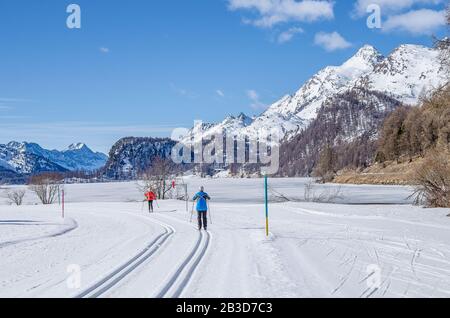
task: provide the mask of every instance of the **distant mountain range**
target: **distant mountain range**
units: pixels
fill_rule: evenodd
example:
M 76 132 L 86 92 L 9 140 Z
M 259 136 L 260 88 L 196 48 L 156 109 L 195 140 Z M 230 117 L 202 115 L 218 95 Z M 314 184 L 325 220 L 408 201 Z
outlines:
M 89 147 L 82 143 L 73 144 L 63 151 L 53 150 L 48 150 L 35 143 L 17 142 L 12 141 L 7 144 L 0 144 L 0 176 L 11 176 L 30 175 L 42 172 L 57 172 L 80 171 L 93 171 L 102 168 L 108 160 L 108 156 L 102 153 L 92 151 Z

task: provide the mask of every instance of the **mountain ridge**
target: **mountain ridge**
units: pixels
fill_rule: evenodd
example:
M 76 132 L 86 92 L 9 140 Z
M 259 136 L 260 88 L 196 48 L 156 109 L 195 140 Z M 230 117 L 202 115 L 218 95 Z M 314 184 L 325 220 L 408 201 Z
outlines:
M 29 175 L 44 172 L 93 171 L 102 168 L 106 162 L 108 157 L 100 152 L 93 152 L 86 144 L 82 143 L 72 144 L 66 149 L 61 151 L 57 150 L 51 150 L 45 149 L 36 143 L 12 141 L 6 144 L 0 144 L 0 166 L 6 170 L 21 175 Z
M 306 129 L 317 116 L 317 113 L 326 100 L 344 92 L 356 88 L 362 88 L 372 91 L 377 91 L 409 105 L 417 105 L 420 97 L 445 83 L 446 77 L 445 72 L 440 66 L 438 49 L 431 48 L 420 45 L 404 44 L 393 50 L 389 55 L 385 56 L 374 47 L 366 44 L 357 51 L 354 55 L 339 66 L 328 66 L 320 70 L 302 85 L 298 91 L 293 94 L 287 94 L 271 105 L 261 114 L 252 119 L 246 126 L 238 123 L 229 124 L 226 119 L 219 123 L 204 123 L 200 126 L 193 127 L 182 141 L 186 142 L 197 141 L 202 139 L 208 139 L 222 129 L 227 133 L 239 136 L 256 137 L 260 131 L 275 127 L 279 128 L 282 137 L 288 140 L 292 138 L 301 131 Z

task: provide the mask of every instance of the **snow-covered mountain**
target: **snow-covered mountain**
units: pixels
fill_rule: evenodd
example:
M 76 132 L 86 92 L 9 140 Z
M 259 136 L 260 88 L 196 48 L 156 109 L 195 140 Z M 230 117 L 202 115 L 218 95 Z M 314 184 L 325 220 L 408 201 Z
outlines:
M 306 129 L 281 145 L 280 152 L 280 165 L 279 176 L 310 176 L 319 160 L 322 150 L 332 146 L 334 153 L 333 163 L 337 169 L 353 166 L 359 167 L 372 162 L 376 152 L 379 133 L 386 117 L 403 104 L 399 101 L 380 92 L 367 90 L 363 88 L 354 88 L 327 100 L 318 111 L 317 116 Z
M 48 150 L 35 143 L 17 142 L 13 141 L 5 145 L 0 145 L 0 166 L 7 170 L 20 174 L 32 174 L 47 171 L 54 171 L 58 172 L 71 171 L 92 171 L 103 167 L 107 161 L 108 157 L 102 153 L 94 152 L 84 144 L 81 143 L 69 145 L 68 149 L 62 151 L 54 150 Z
M 173 147 L 175 146 L 176 142 L 167 138 L 148 138 L 129 137 L 118 140 L 112 148 L 110 152 L 109 159 L 103 170 L 106 177 L 112 179 L 118 180 L 135 179 L 149 168 L 156 157 L 165 158 L 169 158 Z
M 241 131 L 252 124 L 254 120 L 250 117 L 244 114 L 245 113 L 241 113 L 236 117 L 231 115 L 225 118 L 221 123 L 217 124 L 199 123 L 195 124 L 193 128 L 189 132 L 187 139 L 192 140 L 196 142 L 203 138 L 207 139 L 217 134 L 224 132 L 231 135 L 235 132 Z
M 278 128 L 284 137 L 290 139 L 300 131 L 306 129 L 317 116 L 318 111 L 326 100 L 355 88 L 362 88 L 372 91 L 377 91 L 409 105 L 416 105 L 421 95 L 429 92 L 445 83 L 447 74 L 442 68 L 439 62 L 439 50 L 417 45 L 403 45 L 393 51 L 389 56 L 385 57 L 370 45 L 365 45 L 352 57 L 340 66 L 329 66 L 321 70 L 310 79 L 293 95 L 287 95 L 273 104 L 263 113 L 255 118 L 251 119 L 242 114 L 238 117 L 228 117 L 220 124 L 208 124 L 204 123 L 193 128 L 184 141 L 206 139 L 222 129 L 228 134 L 252 137 L 267 129 Z
M 382 92 L 408 105 L 416 105 L 421 95 L 426 94 L 446 83 L 448 74 L 443 68 L 439 60 L 439 50 L 416 45 L 402 45 L 396 49 L 386 58 L 376 65 L 374 71 L 367 74 L 356 80 L 356 85 L 367 85 L 369 89 Z
M 72 171 L 80 170 L 87 171 L 93 171 L 102 168 L 106 163 L 108 159 L 108 156 L 100 152 L 95 152 L 90 149 L 86 144 L 82 143 L 77 143 L 69 146 L 65 151 L 59 152 L 62 155 L 58 156 L 58 151 L 54 152 L 55 156 L 54 160 L 59 164 L 68 169 Z

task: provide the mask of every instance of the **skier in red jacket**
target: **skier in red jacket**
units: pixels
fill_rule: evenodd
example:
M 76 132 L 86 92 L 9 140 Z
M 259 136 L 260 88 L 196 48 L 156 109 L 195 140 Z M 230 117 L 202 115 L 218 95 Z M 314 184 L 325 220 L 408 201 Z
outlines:
M 152 189 L 148 189 L 150 190 L 146 193 L 145 194 L 146 199 L 148 202 L 149 208 L 149 212 L 152 213 L 153 211 L 153 201 L 157 200 L 156 194 L 154 193 Z

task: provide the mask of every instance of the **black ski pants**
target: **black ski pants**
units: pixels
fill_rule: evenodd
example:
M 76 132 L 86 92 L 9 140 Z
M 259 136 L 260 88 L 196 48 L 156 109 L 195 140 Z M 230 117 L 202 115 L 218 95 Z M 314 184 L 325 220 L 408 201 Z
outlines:
M 149 212 L 153 212 L 153 201 L 148 201 L 149 208 Z
M 207 211 L 198 211 L 198 221 L 199 229 L 203 228 L 206 229 L 208 224 L 207 217 Z

